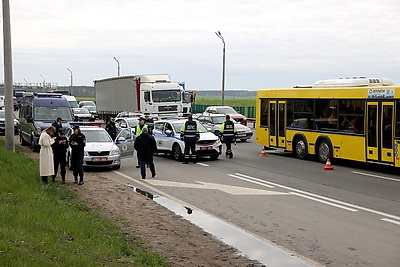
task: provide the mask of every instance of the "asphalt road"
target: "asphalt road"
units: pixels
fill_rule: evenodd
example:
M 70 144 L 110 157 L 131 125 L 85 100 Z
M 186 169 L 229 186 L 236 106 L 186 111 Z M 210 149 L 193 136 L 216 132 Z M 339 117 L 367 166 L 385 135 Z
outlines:
M 344 161 L 333 163 L 335 170 L 325 171 L 322 164 L 313 159 L 299 160 L 290 155 L 277 152 L 268 152 L 268 157 L 259 157 L 261 147 L 252 140 L 245 143 L 239 143 L 233 148 L 235 155 L 233 159 L 222 157 L 215 161 L 205 159 L 196 164 L 185 165 L 165 156 L 155 157 L 157 177 L 144 180 L 139 179 L 139 170 L 135 168 L 136 157 L 124 160 L 120 170 L 106 172 L 110 177 L 134 184 L 128 177 L 136 179 L 141 187 L 145 186 L 156 189 L 241 228 L 248 232 L 277 244 L 307 258 L 327 266 L 398 266 L 400 261 L 400 177 L 396 169 L 387 167 Z

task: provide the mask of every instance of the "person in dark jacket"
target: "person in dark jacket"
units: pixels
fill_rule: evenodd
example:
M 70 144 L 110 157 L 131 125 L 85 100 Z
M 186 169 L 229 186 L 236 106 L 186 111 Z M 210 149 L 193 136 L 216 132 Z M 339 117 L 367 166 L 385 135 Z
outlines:
M 155 168 L 153 160 L 153 154 L 157 152 L 157 146 L 154 137 L 148 134 L 148 129 L 143 127 L 141 135 L 136 138 L 134 145 L 135 150 L 137 150 L 137 155 L 139 159 L 140 163 L 141 175 L 142 179 L 146 179 L 146 165 L 148 165 L 152 174 L 152 178 L 156 176 Z
M 200 138 L 199 130 L 196 121 L 193 121 L 193 119 L 191 115 L 189 115 L 187 120 L 182 126 L 180 130 L 181 132 L 181 138 L 184 142 L 185 143 L 184 154 L 184 160 L 183 164 L 188 164 L 190 159 L 192 159 L 193 163 L 197 163 L 196 148 L 196 143 Z
M 62 130 L 62 118 L 60 117 L 58 117 L 52 124 L 53 127 L 55 127 L 56 131 L 54 134 L 54 137 L 57 137 L 58 136 L 58 132 L 61 128 Z
M 74 133 L 70 136 L 69 140 L 69 144 L 71 148 L 71 166 L 73 171 L 74 181 L 75 185 L 77 182 L 80 186 L 84 184 L 83 177 L 84 176 L 83 171 L 83 170 L 84 148 L 86 144 L 86 139 L 85 135 L 81 133 L 80 127 L 76 125 L 73 129 L 74 129 Z M 78 182 L 78 174 L 80 177 L 79 184 Z
M 112 139 L 114 141 L 116 137 L 117 133 L 117 129 L 116 127 L 114 118 L 111 118 L 109 122 L 106 125 L 105 129 Z
M 226 145 L 226 153 L 225 153 L 227 157 L 232 158 L 233 156 L 233 154 L 231 146 L 233 141 L 237 134 L 237 132 L 236 125 L 231 120 L 230 115 L 226 115 L 226 121 L 221 125 L 220 130 L 219 130 L 222 135 Z
M 58 130 L 58 135 L 55 140 L 55 141 L 52 145 L 53 152 L 54 166 L 54 174 L 52 177 L 52 181 L 55 182 L 55 179 L 57 175 L 59 165 L 61 174 L 62 184 L 65 184 L 66 168 L 66 154 L 68 147 L 69 147 L 67 138 L 64 136 L 64 132 L 63 128 Z

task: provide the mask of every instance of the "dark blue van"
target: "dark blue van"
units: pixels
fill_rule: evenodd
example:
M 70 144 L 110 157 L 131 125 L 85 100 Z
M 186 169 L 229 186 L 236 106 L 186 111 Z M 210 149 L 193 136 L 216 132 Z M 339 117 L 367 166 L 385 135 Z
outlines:
M 40 135 L 44 129 L 48 127 L 60 116 L 63 120 L 62 124 L 64 129 L 70 127 L 69 122 L 73 122 L 73 115 L 69 103 L 61 94 L 45 93 L 25 93 L 20 105 L 19 115 L 20 135 L 20 141 L 22 145 L 30 145 L 33 151 L 38 151 L 39 147 L 38 143 Z

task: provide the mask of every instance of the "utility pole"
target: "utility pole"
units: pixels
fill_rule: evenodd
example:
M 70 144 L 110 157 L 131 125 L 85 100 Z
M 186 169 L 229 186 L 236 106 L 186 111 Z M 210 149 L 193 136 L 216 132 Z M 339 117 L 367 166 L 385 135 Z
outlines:
M 73 83 L 73 75 L 72 71 L 68 68 L 67 69 L 70 73 L 70 85 L 72 89 Z
M 222 89 L 221 100 L 221 104 L 223 107 L 224 103 L 224 99 L 225 81 L 225 42 L 223 37 L 220 31 L 216 32 L 215 32 L 217 36 L 218 37 L 222 40 L 223 44 L 223 62 L 222 79 Z
M 12 58 L 11 37 L 10 14 L 10 9 L 9 0 L 2 0 L 3 16 L 3 32 L 4 54 L 4 76 L 5 98 L 5 123 L 6 127 L 5 132 L 5 149 L 8 150 L 15 151 L 14 140 L 14 128 L 13 89 L 12 64 Z

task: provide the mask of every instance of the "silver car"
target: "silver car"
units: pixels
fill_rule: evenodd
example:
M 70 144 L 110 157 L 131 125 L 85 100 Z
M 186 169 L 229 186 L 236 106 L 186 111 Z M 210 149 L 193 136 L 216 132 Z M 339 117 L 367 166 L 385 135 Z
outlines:
M 119 132 L 114 143 L 110 136 L 105 130 L 105 129 L 99 126 L 80 126 L 81 132 L 86 136 L 86 145 L 84 149 L 84 158 L 83 167 L 110 167 L 114 169 L 119 169 L 121 166 L 121 158 L 132 157 L 134 152 L 134 137 L 130 129 L 125 129 Z M 68 148 L 67 153 L 67 163 L 71 168 L 71 148 Z M 73 132 L 72 126 L 66 130 L 66 137 L 69 139 Z

